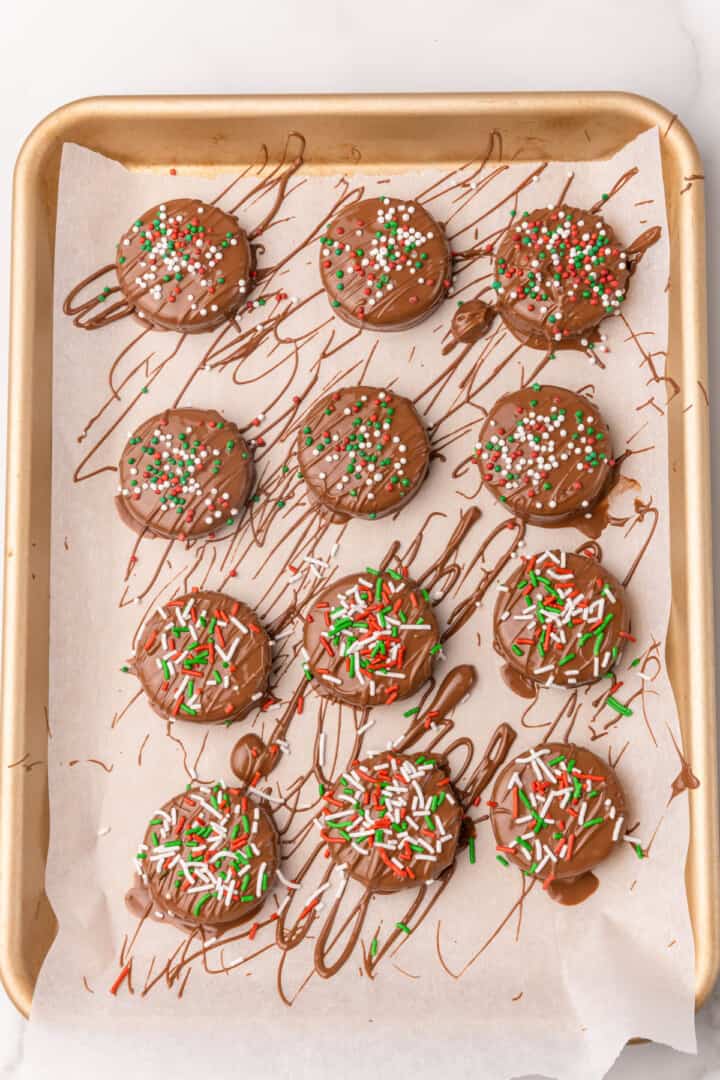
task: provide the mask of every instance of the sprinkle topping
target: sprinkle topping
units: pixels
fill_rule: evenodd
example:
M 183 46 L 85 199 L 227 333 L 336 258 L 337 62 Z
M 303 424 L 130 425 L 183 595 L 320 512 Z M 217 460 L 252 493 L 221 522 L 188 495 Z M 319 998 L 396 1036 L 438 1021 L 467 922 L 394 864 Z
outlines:
M 120 463 L 118 495 L 132 516 L 155 533 L 166 536 L 206 534 L 224 526 L 235 524 L 248 497 L 253 478 L 253 465 L 247 445 L 236 426 L 223 419 L 218 413 L 187 409 L 169 411 L 148 421 L 130 436 Z
M 584 555 L 560 551 L 546 551 L 530 557 L 522 556 L 520 566 L 506 582 L 500 585 L 494 619 L 496 642 L 508 664 L 527 678 L 542 685 L 572 686 L 595 681 L 607 674 L 616 663 L 625 640 L 629 638 L 627 610 L 622 586 L 594 559 Z
M 135 661 L 138 676 L 156 711 L 170 719 L 185 719 L 197 722 L 228 722 L 238 719 L 263 698 L 271 663 L 270 644 L 253 611 L 245 604 L 221 593 L 195 592 L 170 601 L 155 611 L 146 623 L 139 641 Z
M 136 869 L 159 909 L 170 913 L 190 925 L 232 925 L 248 917 L 264 900 L 273 882 L 278 862 L 277 834 L 269 812 L 236 789 L 229 789 L 218 782 L 213 784 L 194 784 L 184 793 L 175 797 L 153 815 L 136 857 Z
M 322 503 L 348 513 L 373 519 L 394 510 L 413 495 L 426 475 L 429 458 L 429 445 L 422 422 L 410 402 L 388 390 L 371 387 L 350 387 L 328 394 L 313 407 L 298 435 L 298 450 L 300 469 L 309 487 Z
M 171 328 L 205 329 L 219 324 L 238 307 L 250 286 L 251 258 L 248 241 L 235 218 L 216 207 L 194 200 L 178 199 L 154 208 L 136 220 L 120 240 L 117 251 L 117 271 L 120 284 L 127 296 L 136 306 L 137 314 L 160 326 Z
M 332 305 L 340 315 L 354 323 L 365 324 L 381 329 L 413 325 L 431 311 L 450 288 L 450 261 L 449 250 L 441 227 L 422 206 L 414 202 L 375 197 L 353 204 L 328 225 L 320 239 L 320 263 L 321 275 Z
M 429 676 L 434 658 L 441 652 L 438 629 L 427 592 L 394 570 L 379 571 L 369 567 L 364 574 L 349 576 L 332 585 L 319 596 L 306 619 L 304 637 L 303 666 L 308 680 L 313 680 L 318 692 L 353 703 L 368 706 L 387 704 L 412 695 Z
M 421 754 L 409 758 L 389 751 L 364 761 L 357 761 L 323 797 L 325 804 L 316 824 L 331 856 L 338 862 L 346 864 L 350 876 L 361 881 L 374 891 L 390 892 L 434 879 L 450 865 L 454 859 L 463 813 L 445 770 L 434 758 Z
M 547 744 L 527 751 L 510 762 L 499 775 L 493 796 L 492 822 L 497 842 L 496 851 L 501 862 L 511 861 L 520 867 L 525 875 L 545 879 L 548 885 L 554 879 L 572 878 L 592 868 L 606 856 L 618 840 L 629 839 L 624 830 L 625 814 L 623 794 L 614 771 L 588 750 L 565 744 Z
M 502 397 L 492 409 L 482 429 L 480 440 L 476 445 L 476 456 L 484 479 L 498 499 L 520 516 L 557 519 L 588 512 L 604 492 L 614 462 L 606 425 L 588 400 L 565 389 L 535 384 Z
M 497 293 L 502 313 L 507 316 L 512 329 L 544 337 L 548 341 L 560 344 L 597 325 L 604 316 L 618 313 L 625 298 L 630 272 L 628 258 L 618 245 L 609 226 L 596 214 L 567 206 L 551 207 L 526 213 L 509 228 L 500 245 L 496 263 L 496 278 L 492 286 Z

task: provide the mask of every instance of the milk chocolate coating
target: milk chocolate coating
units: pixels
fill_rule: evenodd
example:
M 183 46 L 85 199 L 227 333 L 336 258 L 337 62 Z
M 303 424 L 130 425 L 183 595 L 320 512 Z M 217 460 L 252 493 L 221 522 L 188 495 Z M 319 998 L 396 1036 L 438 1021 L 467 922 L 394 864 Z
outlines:
M 330 510 L 354 517 L 377 518 L 392 513 L 407 502 L 416 494 L 428 471 L 430 447 L 423 423 L 409 400 L 389 390 L 366 386 L 347 387 L 327 395 L 314 405 L 298 435 L 298 460 L 303 477 L 316 500 Z
M 174 199 L 150 209 L 137 220 L 121 238 L 117 249 L 116 268 L 119 285 L 137 315 L 155 327 L 189 333 L 201 332 L 216 328 L 236 312 L 250 287 L 254 259 L 247 237 L 234 216 L 197 199 Z
M 139 531 L 146 528 L 151 534 L 168 538 L 203 536 L 237 523 L 249 497 L 254 481 L 254 467 L 250 451 L 237 426 L 213 410 L 183 408 L 169 410 L 148 420 L 135 431 L 128 441 L 119 463 L 118 508 L 124 521 Z
M 423 320 L 441 302 L 450 286 L 451 270 L 451 255 L 443 229 L 417 201 L 375 196 L 348 206 L 330 223 L 321 238 L 320 267 L 321 278 L 335 313 L 350 324 L 380 330 L 398 330 L 410 327 Z
M 265 901 L 273 884 L 279 861 L 279 842 L 273 819 L 266 808 L 238 788 L 227 788 L 220 783 L 206 784 L 194 783 L 191 788 L 168 801 L 150 820 L 136 859 L 136 868 L 156 908 L 171 919 L 190 929 L 205 927 L 220 932 L 249 919 Z
M 602 319 L 619 312 L 625 297 L 631 269 L 627 254 L 616 238 L 613 229 L 600 216 L 589 211 L 564 205 L 540 209 L 515 217 L 499 244 L 495 270 L 499 312 L 508 327 L 519 340 L 534 348 L 583 347 L 593 340 L 593 333 Z
M 527 679 L 542 686 L 572 687 L 597 681 L 615 666 L 628 634 L 629 622 L 624 589 L 611 574 L 594 559 L 584 555 L 555 550 L 532 556 L 523 556 L 518 567 L 500 586 L 494 613 L 495 647 L 510 667 Z
M 491 410 L 480 432 L 475 454 L 485 482 L 494 496 L 519 518 L 538 525 L 559 524 L 589 513 L 607 491 L 614 463 L 608 428 L 598 410 L 587 398 L 563 388 L 536 384 L 502 396 Z
M 388 751 L 354 764 L 324 797 L 326 804 L 319 819 L 323 838 L 327 840 L 330 857 L 337 863 L 346 865 L 348 875 L 374 892 L 393 893 L 437 879 L 452 863 L 455 857 L 463 814 L 456 794 L 450 782 L 445 762 L 427 754 L 409 756 Z
M 252 785 L 270 773 L 278 762 L 279 748 L 276 743 L 269 746 L 255 732 L 247 732 L 237 741 L 231 753 L 230 764 L 231 770 L 241 783 L 245 785 Z
M 474 344 L 487 334 L 497 313 L 495 308 L 480 299 L 473 299 L 459 304 L 451 322 L 451 333 L 456 342 L 464 344 Z
M 310 608 L 304 629 L 306 668 L 314 677 L 313 686 L 321 695 L 356 706 L 369 707 L 403 699 L 413 695 L 429 678 L 439 637 L 438 625 L 426 594 L 411 580 L 387 571 L 376 575 L 367 571 L 347 576 L 329 586 L 318 595 Z
M 572 744 L 554 742 L 541 745 L 520 755 L 506 765 L 496 780 L 491 811 L 491 819 L 499 854 L 529 875 L 542 879 L 567 880 L 577 878 L 591 870 L 607 856 L 624 835 L 625 802 L 623 792 L 614 770 L 589 750 Z
M 254 612 L 244 603 L 219 592 L 197 591 L 167 602 L 149 617 L 138 640 L 135 662 L 135 671 L 154 710 L 163 717 L 203 723 L 230 722 L 242 718 L 263 697 L 271 665 L 271 649 L 269 641 Z

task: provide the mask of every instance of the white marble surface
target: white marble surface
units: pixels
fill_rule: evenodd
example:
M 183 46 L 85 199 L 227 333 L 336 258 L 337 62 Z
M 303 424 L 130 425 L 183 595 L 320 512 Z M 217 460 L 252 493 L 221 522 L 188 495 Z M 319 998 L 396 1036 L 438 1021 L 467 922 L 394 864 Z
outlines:
M 243 0 L 216 0 L 207 6 L 186 0 L 121 0 L 113 4 L 89 0 L 0 0 L 0 215 L 0 329 L 6 342 L 11 177 L 14 160 L 25 135 L 49 111 L 74 98 L 102 93 L 420 91 L 568 89 L 621 89 L 648 95 L 678 113 L 696 139 L 704 159 L 707 199 L 712 417 L 720 422 L 720 384 L 713 361 L 720 336 L 720 305 L 713 302 L 720 284 L 720 247 L 715 238 L 720 219 L 720 145 L 717 138 L 717 99 L 720 94 L 720 4 L 713 0 L 602 0 L 591 4 L 573 0 L 515 0 L 511 6 L 492 0 L 445 0 L 434 8 L 417 0 L 276 0 L 259 6 Z M 698 1017 L 699 1055 L 693 1058 L 656 1046 L 628 1047 L 610 1074 L 611 1080 L 720 1080 L 720 989 Z M 13 1076 L 21 1059 L 24 1023 L 0 990 L 0 1077 Z M 0 350 L 0 440 L 4 443 L 7 368 L 4 350 Z M 82 1076 L 82 1061 L 58 1063 L 57 1077 Z M 4 521 L 4 445 L 0 446 L 0 527 Z M 720 518 L 720 474 L 716 471 L 713 500 L 716 529 Z M 177 27 L 188 31 L 185 47 L 179 47 Z M 720 423 L 716 423 L 713 450 L 720 451 Z M 204 14 L 200 33 L 192 31 L 200 11 Z

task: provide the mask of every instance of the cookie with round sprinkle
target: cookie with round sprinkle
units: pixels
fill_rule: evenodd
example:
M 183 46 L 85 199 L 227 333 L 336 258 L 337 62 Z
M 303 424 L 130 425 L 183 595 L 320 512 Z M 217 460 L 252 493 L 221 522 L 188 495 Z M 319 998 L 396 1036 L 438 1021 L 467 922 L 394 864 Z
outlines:
M 563 204 L 530 211 L 513 218 L 498 247 L 493 286 L 497 294 L 499 313 L 510 330 L 523 343 L 539 349 L 592 347 L 596 341 L 600 322 L 608 316 L 618 314 L 625 300 L 632 268 L 628 254 L 610 226 L 596 213 Z
M 599 562 L 587 555 L 557 550 L 549 550 L 532 556 L 522 556 L 516 569 L 499 585 L 494 614 L 495 647 L 510 669 L 525 679 L 540 686 L 572 687 L 594 682 L 606 676 L 617 663 L 625 643 L 629 638 L 629 615 L 624 588 Z
M 564 388 L 534 384 L 502 396 L 491 409 L 480 433 L 475 455 L 484 481 L 491 492 L 507 509 L 521 519 L 537 525 L 558 525 L 589 514 L 608 490 L 615 464 L 608 427 L 597 407 L 585 397 Z
M 395 512 L 416 494 L 427 474 L 430 456 L 430 447 L 423 423 L 410 401 L 391 390 L 365 386 L 345 387 L 326 395 L 312 407 L 298 435 L 298 458 L 300 469 L 312 495 L 318 503 L 337 514 L 373 519 Z
M 199 723 L 229 723 L 240 719 L 261 702 L 266 690 L 271 666 L 271 648 L 269 640 L 256 615 L 248 605 L 223 593 L 208 591 L 198 591 L 167 601 L 151 613 L 139 636 L 133 668 L 154 710 L 168 720 L 181 719 Z
M 389 704 L 413 695 L 430 677 L 434 661 L 441 651 L 439 630 L 428 592 L 392 569 L 380 571 L 368 568 L 365 572 L 349 575 L 323 589 L 312 602 L 305 620 L 303 658 L 306 676 L 319 694 L 359 707 Z
M 249 448 L 237 426 L 213 410 L 183 408 L 169 410 L 146 421 L 129 437 L 119 463 L 119 479 L 116 502 L 121 518 L 136 531 L 168 538 L 184 539 L 208 535 L 237 523 L 245 507 L 254 483 L 254 465 Z
M 200 200 L 180 198 L 155 206 L 137 218 L 122 236 L 117 246 L 116 269 L 119 285 L 136 315 L 153 327 L 185 333 L 196 333 L 214 329 L 233 316 L 249 291 L 254 273 L 253 253 L 246 234 L 234 216 Z
M 218 933 L 248 920 L 264 904 L 274 883 L 280 859 L 278 835 L 270 811 L 241 789 L 229 788 L 219 782 L 208 784 L 196 782 L 163 805 L 151 818 L 136 856 L 136 870 L 157 914 L 190 930 L 204 928 Z
M 324 805 L 316 823 L 333 861 L 346 867 L 347 874 L 372 892 L 393 893 L 435 880 L 452 865 L 456 854 L 463 816 L 463 811 L 444 762 L 430 754 L 408 755 L 387 751 L 361 761 L 355 761 L 323 797 Z
M 334 313 L 350 324 L 382 331 L 407 329 L 425 319 L 443 300 L 451 286 L 451 255 L 443 228 L 417 200 L 375 196 L 346 206 L 321 234 L 319 263 L 321 278 Z

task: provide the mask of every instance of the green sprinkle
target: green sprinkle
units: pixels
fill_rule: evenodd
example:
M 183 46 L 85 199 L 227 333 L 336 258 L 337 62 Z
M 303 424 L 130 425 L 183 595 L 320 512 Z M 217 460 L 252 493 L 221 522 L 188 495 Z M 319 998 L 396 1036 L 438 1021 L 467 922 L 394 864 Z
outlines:
M 625 716 L 629 716 L 633 715 L 633 710 L 620 702 L 613 696 L 608 696 L 606 703 L 617 712 L 621 715 Z
M 195 917 L 198 917 L 204 905 L 212 898 L 214 894 L 212 892 L 208 892 L 198 899 L 193 908 L 192 912 Z

